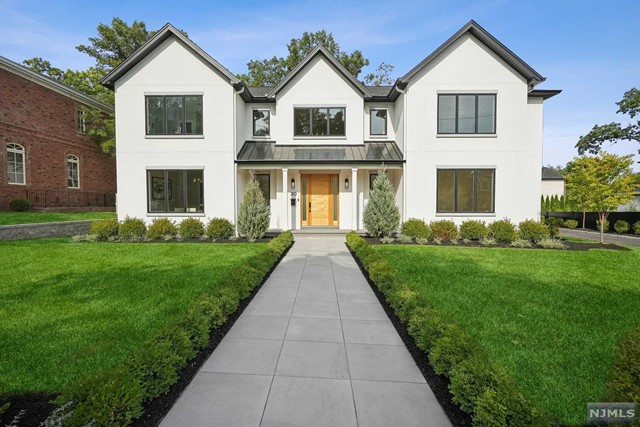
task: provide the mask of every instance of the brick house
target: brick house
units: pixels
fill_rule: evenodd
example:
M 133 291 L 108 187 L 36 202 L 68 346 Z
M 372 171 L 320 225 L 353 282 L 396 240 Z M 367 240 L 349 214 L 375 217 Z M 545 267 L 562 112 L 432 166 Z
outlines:
M 95 208 L 113 207 L 115 203 L 116 179 L 116 166 L 114 158 L 102 152 L 101 148 L 86 135 L 82 107 L 97 109 L 109 114 L 113 113 L 113 108 L 86 95 L 0 56 L 0 177 L 0 210 L 7 210 L 11 199 L 27 198 L 33 208 L 88 210 Z

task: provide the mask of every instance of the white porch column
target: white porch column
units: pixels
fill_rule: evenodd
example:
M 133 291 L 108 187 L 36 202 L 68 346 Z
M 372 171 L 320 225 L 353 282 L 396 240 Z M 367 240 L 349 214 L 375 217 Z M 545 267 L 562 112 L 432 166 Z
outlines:
M 352 168 L 351 186 L 352 198 L 352 230 L 357 231 L 358 229 L 358 180 L 357 176 L 358 170 L 357 168 Z
M 286 218 L 285 230 L 291 230 L 291 212 L 288 187 L 288 169 L 283 167 L 282 171 L 283 189 L 285 206 Z

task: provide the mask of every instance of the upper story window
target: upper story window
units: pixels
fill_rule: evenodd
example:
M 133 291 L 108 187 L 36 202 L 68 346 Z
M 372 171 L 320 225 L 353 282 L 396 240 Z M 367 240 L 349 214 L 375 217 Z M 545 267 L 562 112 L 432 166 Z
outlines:
M 496 131 L 496 94 L 438 94 L 438 134 L 494 134 Z
M 146 96 L 146 135 L 203 135 L 203 107 L 202 96 L 191 95 L 187 96 Z
M 253 136 L 270 136 L 270 109 L 254 109 L 253 112 Z
M 79 158 L 74 155 L 69 155 L 67 158 L 67 170 L 68 188 L 80 188 L 79 181 Z
M 323 107 L 321 108 L 294 108 L 294 136 L 345 136 L 345 107 Z
M 383 136 L 387 135 L 387 109 L 372 108 L 370 111 L 370 135 L 375 136 Z
M 80 109 L 77 110 L 77 131 L 82 134 L 86 134 L 86 119 L 85 110 L 84 110 L 80 108 Z
M 8 182 L 10 184 L 14 184 L 25 185 L 25 150 L 23 146 L 16 144 L 7 144 L 7 160 Z
M 494 183 L 495 179 L 495 169 L 437 169 L 437 213 L 490 213 L 494 212 L 495 187 Z

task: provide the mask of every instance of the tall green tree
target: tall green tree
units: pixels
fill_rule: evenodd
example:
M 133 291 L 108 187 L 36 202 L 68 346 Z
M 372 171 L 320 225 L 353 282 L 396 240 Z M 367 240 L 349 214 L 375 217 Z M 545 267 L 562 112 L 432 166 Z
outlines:
M 604 143 L 608 142 L 612 144 L 621 141 L 634 141 L 640 144 L 640 120 L 633 122 L 629 122 L 625 127 L 620 123 L 614 122 L 603 125 L 595 125 L 587 135 L 581 136 L 576 146 L 580 154 L 589 153 L 596 154 L 601 150 Z M 635 87 L 624 93 L 623 99 L 616 103 L 618 107 L 617 113 L 627 115 L 632 119 L 640 115 L 640 90 Z
M 287 46 L 288 53 L 286 57 L 275 57 L 264 59 L 251 60 L 247 63 L 248 73 L 237 76 L 251 86 L 275 86 L 280 81 L 312 51 L 317 45 L 322 44 L 356 79 L 360 74 L 363 68 L 369 65 L 369 60 L 364 57 L 361 51 L 357 50 L 349 53 L 342 50 L 331 33 L 322 30 L 315 32 L 304 32 L 300 38 L 293 38 Z M 388 75 L 392 72 L 393 66 L 383 63 L 376 72 L 371 74 L 373 82 L 376 78 L 381 82 L 387 82 L 389 79 Z
M 400 217 L 399 209 L 396 204 L 395 193 L 386 172 L 386 168 L 384 166 L 378 170 L 378 174 L 373 183 L 373 187 L 370 193 L 370 197 L 364 209 L 363 216 L 363 224 L 368 233 L 372 236 L 380 236 L 385 237 L 396 231 L 399 225 Z
M 616 210 L 619 205 L 627 203 L 634 197 L 635 179 L 631 166 L 633 164 L 632 155 L 622 156 L 602 152 L 596 157 L 583 156 L 576 158 L 570 163 L 566 179 L 567 195 L 583 210 L 583 229 L 586 210 L 598 213 L 600 228 L 600 242 L 604 244 L 604 224 L 610 212 Z
M 258 239 L 264 236 L 269 226 L 271 213 L 253 171 L 252 171 L 244 193 L 243 200 L 239 207 L 238 214 L 237 225 L 239 234 L 251 241 Z

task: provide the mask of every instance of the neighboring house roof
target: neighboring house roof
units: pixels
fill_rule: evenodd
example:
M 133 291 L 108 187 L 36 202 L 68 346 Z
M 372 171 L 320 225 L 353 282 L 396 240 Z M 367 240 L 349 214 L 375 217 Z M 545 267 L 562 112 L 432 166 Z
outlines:
M 10 60 L 4 57 L 0 56 L 0 68 L 8 71 L 19 76 L 76 101 L 84 105 L 109 113 L 113 113 L 115 108 L 98 100 L 86 94 L 61 83 L 51 78 Z
M 346 69 L 323 45 L 317 45 L 304 59 L 298 64 L 274 87 L 268 92 L 267 97 L 273 97 L 288 85 L 317 55 L 322 55 L 339 73 L 343 75 L 347 81 L 351 83 L 354 88 L 360 92 L 367 98 L 369 98 L 373 96 L 371 92 Z
M 556 171 L 552 169 L 546 167 L 542 167 L 542 180 L 560 180 L 564 181 L 564 177 Z
M 483 28 L 473 20 L 470 21 L 439 47 L 405 75 L 399 79 L 400 82 L 406 83 L 459 39 L 468 33 L 472 35 L 520 74 L 527 79 L 527 82 L 533 86 L 545 80 L 546 79 Z
M 209 64 L 223 75 L 228 78 L 230 83 L 234 85 L 240 83 L 239 79 L 177 29 L 168 23 L 139 48 L 128 58 L 115 68 L 99 82 L 110 89 L 114 89 L 115 82 L 141 61 L 157 47 L 172 36 L 177 38 L 187 46 L 197 55 L 203 60 Z
M 238 163 L 247 163 L 251 164 L 264 163 L 325 163 L 329 161 L 334 163 L 404 163 L 402 153 L 395 142 L 366 142 L 362 145 L 278 145 L 273 142 L 253 141 L 246 141 L 238 154 Z

